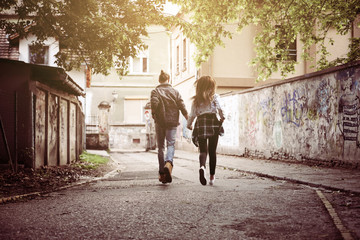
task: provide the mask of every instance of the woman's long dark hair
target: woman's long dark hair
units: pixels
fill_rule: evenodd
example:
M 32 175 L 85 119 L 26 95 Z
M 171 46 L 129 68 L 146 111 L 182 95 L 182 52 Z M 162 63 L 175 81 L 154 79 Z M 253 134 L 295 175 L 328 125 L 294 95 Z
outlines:
M 216 83 L 214 79 L 210 76 L 202 76 L 195 82 L 196 86 L 196 95 L 194 96 L 193 97 L 194 104 L 197 106 L 201 104 L 202 103 L 210 103 L 213 99 L 215 92 L 216 87 Z

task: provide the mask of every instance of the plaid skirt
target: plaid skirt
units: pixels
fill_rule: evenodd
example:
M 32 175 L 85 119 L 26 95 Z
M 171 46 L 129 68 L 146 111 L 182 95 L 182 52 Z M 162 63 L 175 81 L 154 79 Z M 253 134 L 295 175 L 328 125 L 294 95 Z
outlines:
M 197 117 L 197 119 L 195 123 L 194 129 L 192 133 L 192 140 L 194 144 L 194 145 L 198 147 L 198 139 L 205 139 L 213 136 L 217 134 L 221 136 L 224 134 L 224 130 L 222 126 L 222 122 L 220 122 L 217 118 L 216 114 L 212 113 L 207 113 L 201 115 Z

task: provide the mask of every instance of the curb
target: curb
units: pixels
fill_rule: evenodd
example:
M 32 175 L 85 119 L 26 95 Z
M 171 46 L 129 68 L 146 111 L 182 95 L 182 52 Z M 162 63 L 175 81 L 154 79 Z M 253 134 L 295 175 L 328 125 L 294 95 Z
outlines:
M 326 189 L 327 190 L 336 191 L 353 194 L 358 195 L 360 195 L 359 191 L 350 190 L 342 188 L 334 187 L 318 183 L 314 183 L 292 178 L 276 176 L 277 175 L 272 175 L 260 172 L 251 171 L 238 169 L 239 168 L 232 168 L 227 166 L 221 165 L 217 165 L 217 167 L 225 168 L 230 170 L 244 173 L 258 176 L 275 180 L 281 180 L 299 184 L 308 186 L 313 187 Z M 194 159 L 190 159 L 185 157 L 173 157 L 179 159 L 183 159 L 191 161 L 194 161 Z
M 18 195 L 2 198 L 0 200 L 0 204 L 3 204 L 12 201 L 14 201 L 30 197 L 40 196 L 43 195 L 58 191 L 67 189 L 73 187 L 82 185 L 100 180 L 96 178 L 90 180 L 77 182 L 67 185 L 51 190 L 47 191 L 35 192 L 24 194 Z
M 238 169 L 226 167 L 227 166 L 218 165 L 217 167 L 227 168 L 228 169 L 239 172 L 255 175 L 261 177 L 267 178 L 275 180 L 282 180 L 286 181 L 303 185 L 306 185 L 311 187 L 322 188 L 327 190 L 336 191 L 347 193 L 355 194 L 356 195 L 360 195 L 360 192 L 351 190 L 347 190 L 342 188 L 339 188 L 321 184 L 304 181 L 301 180 L 284 177 L 274 176 L 276 175 L 271 175 L 259 172 L 256 172 Z
M 37 192 L 28 193 L 19 195 L 12 196 L 8 197 L 0 198 L 0 204 L 4 204 L 5 203 L 22 199 L 32 197 L 39 196 L 66 189 L 90 183 L 100 181 L 98 180 L 103 180 L 113 176 L 114 174 L 120 170 L 120 168 L 117 168 L 105 174 L 104 176 L 100 177 L 93 177 L 92 179 L 88 180 L 81 180 L 52 190 Z

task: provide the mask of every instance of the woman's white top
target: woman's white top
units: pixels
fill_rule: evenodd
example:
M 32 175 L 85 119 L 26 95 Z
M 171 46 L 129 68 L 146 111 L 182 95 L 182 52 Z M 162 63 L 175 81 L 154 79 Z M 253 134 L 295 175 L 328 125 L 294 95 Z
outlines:
M 203 114 L 208 113 L 217 113 L 219 114 L 221 119 L 224 119 L 224 112 L 221 106 L 221 102 L 220 97 L 218 94 L 215 94 L 212 102 L 210 103 L 201 103 L 200 105 L 196 106 L 195 106 L 193 101 L 192 105 L 191 110 L 187 123 L 187 127 L 189 128 L 192 124 L 195 118 Z

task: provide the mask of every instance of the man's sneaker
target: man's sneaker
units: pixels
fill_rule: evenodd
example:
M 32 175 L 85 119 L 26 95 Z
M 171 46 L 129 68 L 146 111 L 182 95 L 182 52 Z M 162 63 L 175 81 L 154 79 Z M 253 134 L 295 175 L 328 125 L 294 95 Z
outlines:
M 159 181 L 165 184 L 166 182 L 166 177 L 164 173 L 160 174 L 159 175 Z
M 202 185 L 206 185 L 207 184 L 206 175 L 206 171 L 204 166 L 200 166 L 202 167 L 199 169 L 199 178 Z
M 171 183 L 172 181 L 172 177 L 171 175 L 173 166 L 172 166 L 171 162 L 167 161 L 164 167 L 165 176 L 166 182 Z

